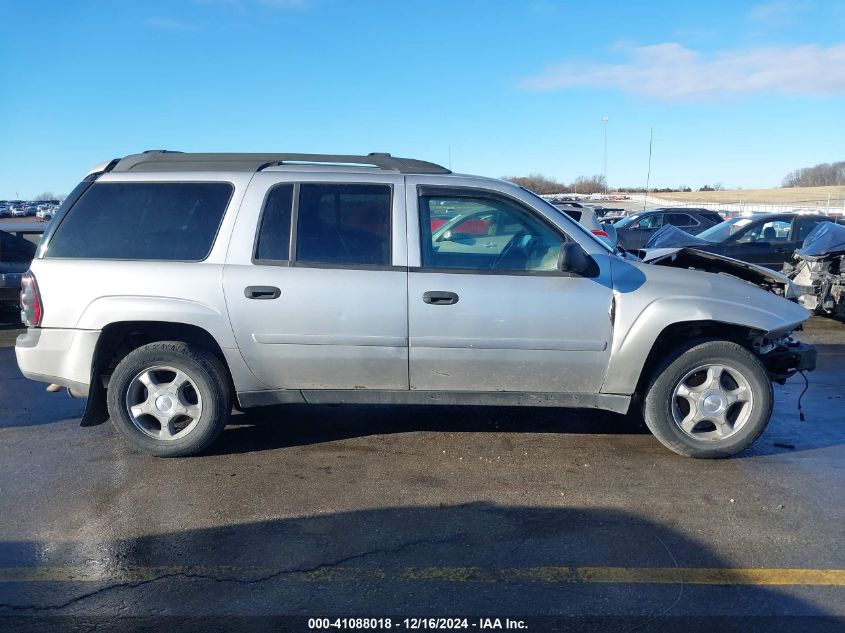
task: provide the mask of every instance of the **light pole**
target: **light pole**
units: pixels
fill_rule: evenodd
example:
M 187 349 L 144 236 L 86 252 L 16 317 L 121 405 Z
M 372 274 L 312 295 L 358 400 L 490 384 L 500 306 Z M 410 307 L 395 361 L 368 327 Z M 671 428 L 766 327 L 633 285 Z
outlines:
M 650 130 L 649 150 L 648 159 L 648 167 L 646 185 L 645 196 L 643 202 L 643 211 L 646 208 L 650 182 L 650 177 L 652 157 L 653 139 L 653 126 Z
M 604 180 L 604 193 L 606 197 L 608 191 L 607 187 L 607 124 L 609 120 L 607 116 L 603 116 L 602 120 L 604 132 L 604 139 L 603 162 L 603 169 L 602 173 Z

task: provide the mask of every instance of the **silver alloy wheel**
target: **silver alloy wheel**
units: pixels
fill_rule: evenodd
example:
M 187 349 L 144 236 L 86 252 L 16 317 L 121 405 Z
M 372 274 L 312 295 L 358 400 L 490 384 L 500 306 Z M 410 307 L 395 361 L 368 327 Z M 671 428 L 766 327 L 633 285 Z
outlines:
M 674 421 L 685 434 L 697 440 L 720 441 L 735 435 L 749 419 L 753 408 L 753 392 L 748 381 L 738 369 L 721 364 L 708 364 L 696 368 L 686 374 L 675 386 L 672 396 L 672 411 Z
M 202 400 L 198 389 L 193 381 L 185 372 L 169 366 L 153 366 L 139 372 L 131 381 L 126 396 L 126 409 L 134 425 L 146 435 L 159 441 L 171 441 L 179 439 L 191 432 L 198 422 L 202 413 Z

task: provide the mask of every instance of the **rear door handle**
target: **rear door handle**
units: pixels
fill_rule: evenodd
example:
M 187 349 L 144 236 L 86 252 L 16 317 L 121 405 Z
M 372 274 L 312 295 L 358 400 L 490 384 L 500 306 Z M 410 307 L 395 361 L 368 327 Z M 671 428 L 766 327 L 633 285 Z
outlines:
M 244 293 L 245 297 L 249 299 L 257 299 L 266 300 L 278 298 L 281 294 L 281 292 L 279 288 L 272 286 L 249 286 L 245 288 Z
M 428 304 L 435 305 L 452 305 L 458 302 L 459 297 L 456 293 L 444 291 L 426 291 L 423 296 L 423 301 Z

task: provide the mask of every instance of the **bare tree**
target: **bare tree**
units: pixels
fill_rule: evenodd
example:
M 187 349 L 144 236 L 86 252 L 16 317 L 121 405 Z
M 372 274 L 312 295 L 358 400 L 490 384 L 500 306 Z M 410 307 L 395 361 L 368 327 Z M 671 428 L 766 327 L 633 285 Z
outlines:
M 840 162 L 819 164 L 812 167 L 798 169 L 788 174 L 781 183 L 784 188 L 794 187 L 817 186 L 845 185 L 845 160 Z
M 602 175 L 595 175 L 591 177 L 583 176 L 577 177 L 571 187 L 579 193 L 589 194 L 602 193 L 605 191 L 605 177 Z
M 554 179 L 537 173 L 526 176 L 514 176 L 512 177 L 506 176 L 502 178 L 519 185 L 537 194 L 545 194 L 568 193 L 572 190 L 568 186 Z

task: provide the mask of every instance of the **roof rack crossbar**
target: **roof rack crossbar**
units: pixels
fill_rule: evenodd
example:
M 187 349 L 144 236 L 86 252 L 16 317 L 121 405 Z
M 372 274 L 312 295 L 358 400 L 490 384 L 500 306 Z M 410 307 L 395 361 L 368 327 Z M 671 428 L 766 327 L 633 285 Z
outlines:
M 114 172 L 135 171 L 173 171 L 177 170 L 216 171 L 259 171 L 273 165 L 300 164 L 366 165 L 407 174 L 449 174 L 451 171 L 437 164 L 415 159 L 395 157 L 385 153 L 371 153 L 367 155 L 344 155 L 289 153 L 186 153 L 164 150 L 150 150 L 143 153 L 125 156 L 113 168 Z

